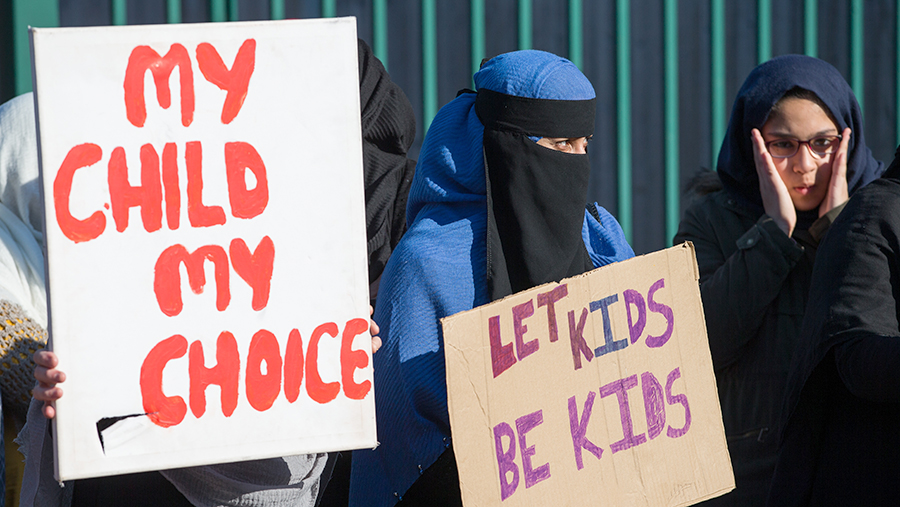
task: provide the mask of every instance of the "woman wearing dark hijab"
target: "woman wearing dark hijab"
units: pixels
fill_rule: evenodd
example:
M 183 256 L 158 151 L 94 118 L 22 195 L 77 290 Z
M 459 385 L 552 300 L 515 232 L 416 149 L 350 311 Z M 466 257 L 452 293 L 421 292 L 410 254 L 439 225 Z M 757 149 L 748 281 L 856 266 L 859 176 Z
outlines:
M 810 297 L 788 383 L 784 413 L 787 419 L 769 499 L 770 506 L 895 506 L 900 504 L 900 349 L 900 169 L 900 149 L 883 177 L 855 193 L 821 244 L 810 287 Z
M 770 60 L 752 71 L 738 93 L 718 160 L 717 171 L 722 189 L 699 198 L 686 211 L 673 242 L 693 241 L 696 251 L 710 347 L 716 375 L 725 428 L 737 489 L 708 503 L 720 505 L 764 505 L 776 460 L 781 402 L 806 303 L 817 245 L 851 194 L 880 175 L 884 165 L 874 159 L 865 145 L 859 107 L 852 90 L 837 70 L 824 61 L 805 56 L 789 55 Z
M 363 147 L 368 267 L 372 299 L 377 295 L 378 282 L 392 250 L 397 244 L 406 228 L 406 202 L 416 163 L 407 157 L 407 153 L 415 138 L 416 126 L 413 108 L 403 91 L 391 78 L 382 64 L 364 41 L 358 39 L 361 122 Z
M 407 215 L 410 226 L 385 267 L 375 314 L 385 344 L 374 358 L 376 409 L 380 445 L 374 450 L 354 451 L 350 505 L 381 507 L 395 504 L 432 506 L 461 504 L 448 415 L 444 353 L 439 319 L 535 286 L 571 276 L 633 255 L 616 220 L 594 204 L 585 209 L 590 168 L 585 146 L 593 131 L 595 91 L 585 76 L 570 61 L 542 51 L 517 51 L 490 59 L 474 77 L 477 93 L 462 93 L 438 112 L 425 138 L 410 193 Z

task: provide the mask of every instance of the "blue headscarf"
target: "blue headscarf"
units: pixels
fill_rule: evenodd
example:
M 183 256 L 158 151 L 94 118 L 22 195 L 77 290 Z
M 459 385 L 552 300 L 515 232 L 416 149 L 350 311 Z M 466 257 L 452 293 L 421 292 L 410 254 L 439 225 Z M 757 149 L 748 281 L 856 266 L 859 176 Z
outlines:
M 763 212 L 762 199 L 752 151 L 751 132 L 753 128 L 762 129 L 772 108 L 786 92 L 796 87 L 814 92 L 827 107 L 837 124 L 839 132 L 848 126 L 852 131 L 848 152 L 847 169 L 848 190 L 850 194 L 880 176 L 884 169 L 883 163 L 875 160 L 865 142 L 860 108 L 852 90 L 840 73 L 830 64 L 822 60 L 802 55 L 784 55 L 772 59 L 758 66 L 749 74 L 738 93 L 718 159 L 717 170 L 725 189 L 737 200 L 761 213 Z
M 350 505 L 392 506 L 450 444 L 441 318 L 488 303 L 485 248 L 487 218 L 484 162 L 482 144 L 484 129 L 474 110 L 476 94 L 465 92 L 442 108 L 434 118 L 423 145 L 410 192 L 407 211 L 409 229 L 393 252 L 383 275 L 374 318 L 381 327 L 382 347 L 374 357 L 375 390 L 379 445 L 375 450 L 353 452 Z M 595 97 L 592 85 L 570 61 L 542 51 L 521 51 L 501 55 L 487 62 L 475 76 L 476 87 L 522 97 L 564 100 L 583 100 Z M 599 266 L 634 256 L 616 220 L 599 206 L 600 221 L 586 213 L 582 236 L 593 264 Z

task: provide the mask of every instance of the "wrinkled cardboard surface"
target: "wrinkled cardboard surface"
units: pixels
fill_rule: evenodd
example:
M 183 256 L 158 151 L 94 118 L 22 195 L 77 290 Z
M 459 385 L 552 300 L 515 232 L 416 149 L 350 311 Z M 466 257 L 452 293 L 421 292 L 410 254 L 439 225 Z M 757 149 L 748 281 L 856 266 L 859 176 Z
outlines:
M 450 418 L 463 499 L 466 506 L 583 505 L 684 506 L 723 494 L 735 487 L 725 438 L 699 290 L 699 275 L 692 244 L 685 244 L 601 268 L 573 278 L 535 288 L 443 320 Z M 583 331 L 584 343 L 592 350 L 605 345 L 603 307 L 605 299 L 612 342 L 628 342 L 623 348 L 588 359 L 579 351 L 581 368 L 575 369 L 571 319 L 577 328 L 583 311 L 588 311 Z M 499 348 L 495 342 L 494 357 L 504 357 L 500 350 L 510 351 L 516 362 L 494 377 L 489 319 L 499 316 Z M 548 296 L 538 297 L 564 284 L 568 294 L 554 303 L 558 340 L 550 341 Z M 599 458 L 581 445 L 582 469 L 578 469 L 573 435 L 581 428 L 588 441 L 601 449 Z M 611 448 L 625 436 L 620 398 L 626 398 L 634 445 Z M 629 327 L 639 328 L 640 316 L 637 294 L 643 299 L 646 319 L 642 333 L 632 341 Z M 501 499 L 501 463 L 506 470 L 507 498 Z M 517 344 L 513 314 L 518 305 L 521 340 Z M 594 393 L 590 417 L 584 420 L 589 393 Z M 666 308 L 670 309 L 672 329 L 667 341 L 663 337 L 669 324 Z M 686 428 L 685 399 L 690 412 L 690 425 Z M 660 427 L 660 406 L 665 408 L 665 423 Z

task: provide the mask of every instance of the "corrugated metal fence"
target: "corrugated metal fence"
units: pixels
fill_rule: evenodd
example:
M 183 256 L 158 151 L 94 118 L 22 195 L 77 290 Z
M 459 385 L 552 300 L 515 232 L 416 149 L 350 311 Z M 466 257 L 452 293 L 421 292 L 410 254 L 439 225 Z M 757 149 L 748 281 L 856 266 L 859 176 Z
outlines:
M 731 100 L 748 72 L 758 63 L 783 53 L 804 53 L 828 60 L 845 75 L 863 106 L 867 140 L 877 158 L 888 161 L 900 139 L 900 36 L 900 0 L 793 0 L 784 2 L 704 0 L 65 0 L 0 0 L 0 6 L 11 12 L 12 23 L 4 28 L 13 47 L 14 90 L 2 90 L 3 98 L 31 89 L 26 27 L 198 22 L 346 16 L 357 16 L 359 36 L 366 40 L 413 102 L 419 124 L 417 147 L 439 107 L 453 98 L 458 89 L 471 86 L 471 76 L 483 58 L 516 49 L 543 49 L 568 57 L 585 71 L 598 92 L 597 125 L 591 151 L 593 170 L 589 195 L 616 214 L 639 254 L 668 246 L 681 214 L 681 188 L 700 167 L 713 167 L 727 122 Z

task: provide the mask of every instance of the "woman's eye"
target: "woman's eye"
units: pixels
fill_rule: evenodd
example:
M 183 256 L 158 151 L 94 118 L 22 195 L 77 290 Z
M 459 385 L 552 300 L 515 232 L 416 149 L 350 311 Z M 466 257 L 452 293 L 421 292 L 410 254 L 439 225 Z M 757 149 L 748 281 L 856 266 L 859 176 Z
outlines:
M 788 140 L 783 140 L 779 141 L 774 141 L 769 145 L 779 149 L 788 149 L 792 148 L 793 144 L 794 143 Z

